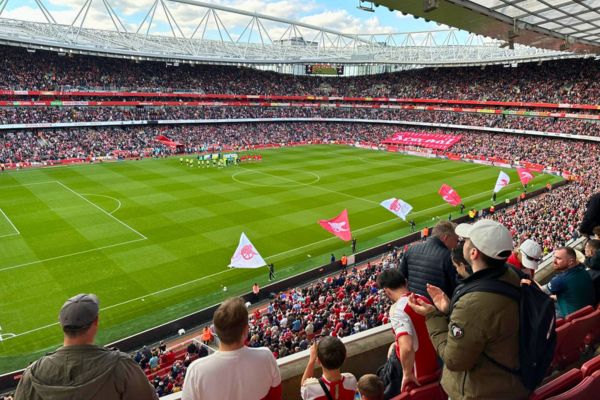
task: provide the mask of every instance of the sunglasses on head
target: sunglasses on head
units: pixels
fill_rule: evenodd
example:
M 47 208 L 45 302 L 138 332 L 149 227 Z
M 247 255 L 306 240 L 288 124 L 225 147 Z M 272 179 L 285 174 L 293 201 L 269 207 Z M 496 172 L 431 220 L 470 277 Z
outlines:
M 530 256 L 523 252 L 521 253 L 529 260 L 539 262 L 543 259 L 541 258 L 535 258 Z

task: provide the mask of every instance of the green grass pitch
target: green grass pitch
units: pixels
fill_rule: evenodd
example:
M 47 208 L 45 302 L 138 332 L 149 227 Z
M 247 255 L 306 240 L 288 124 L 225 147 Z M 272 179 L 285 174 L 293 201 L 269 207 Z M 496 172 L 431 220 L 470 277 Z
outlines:
M 463 198 L 467 207 L 488 207 L 499 168 L 461 162 L 422 158 L 334 145 L 321 145 L 265 150 L 263 162 L 219 169 L 188 168 L 175 158 L 16 171 L 0 174 L 0 334 L 0 371 L 5 372 L 26 366 L 28 362 L 60 345 L 62 336 L 57 320 L 58 309 L 67 298 L 81 292 L 97 293 L 101 301 L 100 342 L 107 343 L 219 302 L 225 297 L 249 291 L 253 282 L 267 284 L 267 268 L 252 270 L 226 268 L 243 230 L 263 257 L 276 265 L 277 278 L 289 276 L 328 262 L 330 253 L 335 253 L 337 258 L 350 250 L 350 245 L 332 236 L 317 224 L 317 220 L 334 217 L 346 207 L 359 251 L 409 233 L 409 225 L 381 207 L 378 202 L 391 197 L 403 199 L 415 207 L 411 215 L 420 227 L 432 223 L 432 217 L 458 216 L 457 210 L 443 202 L 437 191 L 443 182 L 453 186 Z M 518 195 L 520 184 L 515 171 L 508 171 L 512 184 L 500 192 L 498 201 Z M 533 182 L 537 188 L 561 178 L 540 174 Z M 222 292 L 222 285 L 229 287 L 227 293 Z

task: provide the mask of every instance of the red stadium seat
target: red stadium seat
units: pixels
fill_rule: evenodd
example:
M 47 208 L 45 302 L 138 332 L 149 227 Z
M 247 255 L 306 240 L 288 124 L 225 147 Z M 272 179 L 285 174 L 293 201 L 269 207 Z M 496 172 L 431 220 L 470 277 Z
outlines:
M 595 372 L 599 370 L 600 370 L 600 354 L 584 363 L 580 368 L 582 373 L 583 377 L 587 377 L 591 375 Z
M 562 326 L 556 329 L 557 337 L 557 343 L 552 366 L 555 369 L 562 369 L 577 361 L 581 355 L 581 350 L 584 345 L 587 327 L 585 323 L 576 320 L 573 322 L 568 322 Z
M 553 397 L 552 397 L 547 400 L 597 400 L 600 396 L 600 371 L 595 371 L 591 376 L 587 377 L 581 382 L 577 385 L 569 390 L 563 393 Z
M 594 310 L 592 313 L 582 316 L 574 320 L 572 324 L 576 326 L 575 330 L 585 332 L 584 340 L 586 345 L 591 345 L 599 339 L 598 332 L 600 325 L 600 310 Z
M 583 316 L 587 315 L 593 312 L 594 311 L 594 307 L 588 305 L 570 314 L 565 317 L 566 322 L 571 322 L 576 319 Z
M 543 385 L 534 391 L 529 398 L 529 400 L 545 400 L 552 396 L 565 392 L 575 386 L 582 381 L 583 377 L 582 372 L 578 369 L 574 368 Z
M 411 390 L 409 400 L 447 400 L 448 396 L 447 395 L 442 388 L 440 382 L 436 382 Z

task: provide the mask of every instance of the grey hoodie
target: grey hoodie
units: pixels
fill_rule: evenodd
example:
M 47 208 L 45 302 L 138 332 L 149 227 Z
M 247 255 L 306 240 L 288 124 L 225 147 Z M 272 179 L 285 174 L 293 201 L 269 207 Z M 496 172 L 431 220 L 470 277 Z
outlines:
M 78 345 L 59 348 L 56 352 L 44 356 L 27 368 L 20 381 L 15 394 L 15 400 L 111 400 L 115 399 L 124 400 L 153 400 L 158 398 L 148 379 L 138 365 L 125 353 L 93 345 Z

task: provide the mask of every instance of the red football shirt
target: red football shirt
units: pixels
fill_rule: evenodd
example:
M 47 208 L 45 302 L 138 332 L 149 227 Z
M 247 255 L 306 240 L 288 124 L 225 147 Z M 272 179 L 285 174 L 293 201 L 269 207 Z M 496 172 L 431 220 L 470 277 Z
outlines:
M 396 339 L 403 335 L 412 335 L 415 358 L 414 372 L 417 380 L 425 376 L 433 374 L 439 369 L 435 350 L 429 336 L 424 317 L 416 313 L 408 304 L 408 299 L 409 293 L 396 301 L 390 310 L 390 317 L 393 331 Z M 422 296 L 416 295 L 421 299 L 426 302 L 430 303 L 428 299 Z M 400 360 L 399 348 L 396 345 L 396 354 Z

